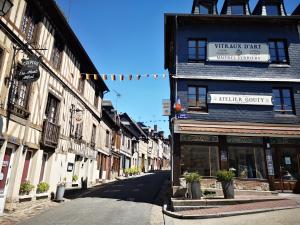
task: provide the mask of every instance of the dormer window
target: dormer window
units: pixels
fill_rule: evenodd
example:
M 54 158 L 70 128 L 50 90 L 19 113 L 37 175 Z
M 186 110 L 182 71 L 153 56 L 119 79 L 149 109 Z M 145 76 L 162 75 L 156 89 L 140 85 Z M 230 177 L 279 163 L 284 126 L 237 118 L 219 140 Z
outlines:
M 231 5 L 231 14 L 234 15 L 244 15 L 245 13 L 245 8 L 243 4 L 234 4 L 236 5 Z
M 279 5 L 275 4 L 270 4 L 265 6 L 266 8 L 266 14 L 269 16 L 277 16 L 281 14 L 280 11 Z
M 203 3 L 199 5 L 199 14 L 213 14 L 213 9 L 211 4 L 205 4 Z

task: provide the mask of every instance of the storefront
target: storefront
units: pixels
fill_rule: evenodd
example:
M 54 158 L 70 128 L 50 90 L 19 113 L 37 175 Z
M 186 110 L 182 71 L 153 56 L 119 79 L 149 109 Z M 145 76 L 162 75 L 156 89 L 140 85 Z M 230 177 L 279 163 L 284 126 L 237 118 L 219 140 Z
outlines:
M 299 192 L 300 168 L 300 140 L 298 127 L 277 127 L 275 132 L 275 127 L 257 127 L 241 126 L 238 128 L 228 124 L 223 126 L 219 124 L 214 126 L 206 124 L 206 128 L 201 126 L 199 121 L 199 126 L 194 122 L 192 126 L 186 122 L 175 126 L 178 132 L 177 136 L 180 141 L 174 149 L 173 180 L 176 187 L 176 179 L 180 180 L 186 172 L 198 172 L 203 178 L 202 184 L 204 188 L 218 188 L 219 186 L 215 178 L 217 171 L 221 169 L 230 169 L 234 170 L 236 175 L 235 182 L 235 188 L 243 190 L 255 190 L 260 191 L 279 190 Z M 287 137 L 271 137 L 265 135 L 274 133 L 280 133 Z M 216 135 L 209 134 L 208 130 L 214 131 Z M 190 133 L 186 132 L 189 128 Z

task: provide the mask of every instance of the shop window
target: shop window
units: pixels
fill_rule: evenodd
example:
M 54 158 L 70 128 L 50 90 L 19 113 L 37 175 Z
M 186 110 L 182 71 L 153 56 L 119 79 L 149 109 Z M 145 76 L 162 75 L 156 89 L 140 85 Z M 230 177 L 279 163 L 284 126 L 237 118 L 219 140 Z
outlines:
M 230 146 L 228 148 L 229 168 L 234 168 L 235 170 L 236 177 L 240 178 L 249 179 L 266 179 L 266 172 L 263 148 L 257 147 L 243 147 L 237 146 L 239 147 Z
M 231 5 L 231 15 L 244 15 L 245 13 L 245 6 L 242 4 L 237 4 L 235 5 Z
M 39 18 L 37 17 L 38 13 L 36 9 L 29 3 L 28 3 L 22 20 L 21 27 L 21 31 L 24 35 L 27 42 L 32 43 L 35 41 L 38 27 Z
M 61 39 L 57 36 L 55 36 L 55 38 L 52 50 L 50 62 L 51 62 L 53 67 L 58 70 L 60 69 L 61 65 L 64 46 L 64 45 Z
M 288 54 L 288 50 L 286 41 L 282 40 L 270 40 L 269 43 L 269 47 L 270 53 L 271 63 L 278 64 L 287 64 L 289 63 Z
M 215 176 L 217 171 L 219 170 L 219 161 L 218 148 L 217 146 L 213 146 L 191 145 L 183 145 L 181 149 L 181 174 L 184 174 L 186 172 L 193 172 L 197 171 L 201 176 Z
M 191 62 L 198 62 L 205 61 L 206 59 L 206 57 L 207 41 L 203 39 L 198 39 L 200 40 L 189 40 L 188 43 L 188 61 Z
M 202 87 L 190 86 L 188 88 L 188 107 L 189 111 L 196 111 L 207 112 L 207 89 L 206 87 Z
M 280 12 L 280 8 L 279 5 L 275 4 L 270 4 L 265 6 L 266 8 L 266 14 L 270 16 L 277 16 L 281 14 Z
M 281 114 L 295 114 L 294 109 L 294 105 L 292 93 L 291 89 L 285 88 L 273 88 L 273 92 L 274 110 L 275 112 Z
M 199 7 L 199 13 L 202 14 L 212 14 L 213 9 L 212 11 L 212 5 L 210 4 L 200 4 Z
M 57 120 L 59 108 L 59 103 L 60 101 L 55 97 L 51 94 L 49 92 L 47 103 L 45 114 L 49 122 L 53 123 L 57 123 Z

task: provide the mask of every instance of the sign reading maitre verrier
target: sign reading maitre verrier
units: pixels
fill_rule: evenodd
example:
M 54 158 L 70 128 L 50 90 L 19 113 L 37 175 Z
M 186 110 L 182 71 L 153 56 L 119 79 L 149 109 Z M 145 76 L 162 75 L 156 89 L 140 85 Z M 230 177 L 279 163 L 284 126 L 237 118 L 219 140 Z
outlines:
M 264 43 L 242 43 L 220 42 L 210 42 L 209 44 L 208 42 L 207 60 L 210 61 L 221 61 L 244 62 L 269 62 L 270 59 L 269 48 L 268 44 Z
M 273 105 L 272 100 L 272 96 L 249 95 L 245 95 L 225 94 L 210 94 L 209 97 L 209 103 L 214 104 L 227 104 L 246 105 L 260 105 L 271 106 Z

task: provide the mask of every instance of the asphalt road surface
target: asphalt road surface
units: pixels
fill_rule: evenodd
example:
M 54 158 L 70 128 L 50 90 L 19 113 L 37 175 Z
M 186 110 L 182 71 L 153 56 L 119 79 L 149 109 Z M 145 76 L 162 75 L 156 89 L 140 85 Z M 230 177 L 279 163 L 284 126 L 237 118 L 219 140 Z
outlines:
M 161 212 L 160 201 L 157 200 L 162 186 L 167 179 L 169 179 L 169 172 L 164 171 L 135 178 L 116 182 L 99 187 L 94 189 L 80 198 L 65 203 L 60 206 L 50 209 L 37 216 L 26 221 L 22 221 L 17 225 L 103 225 L 146 225 L 161 224 L 159 221 Z

